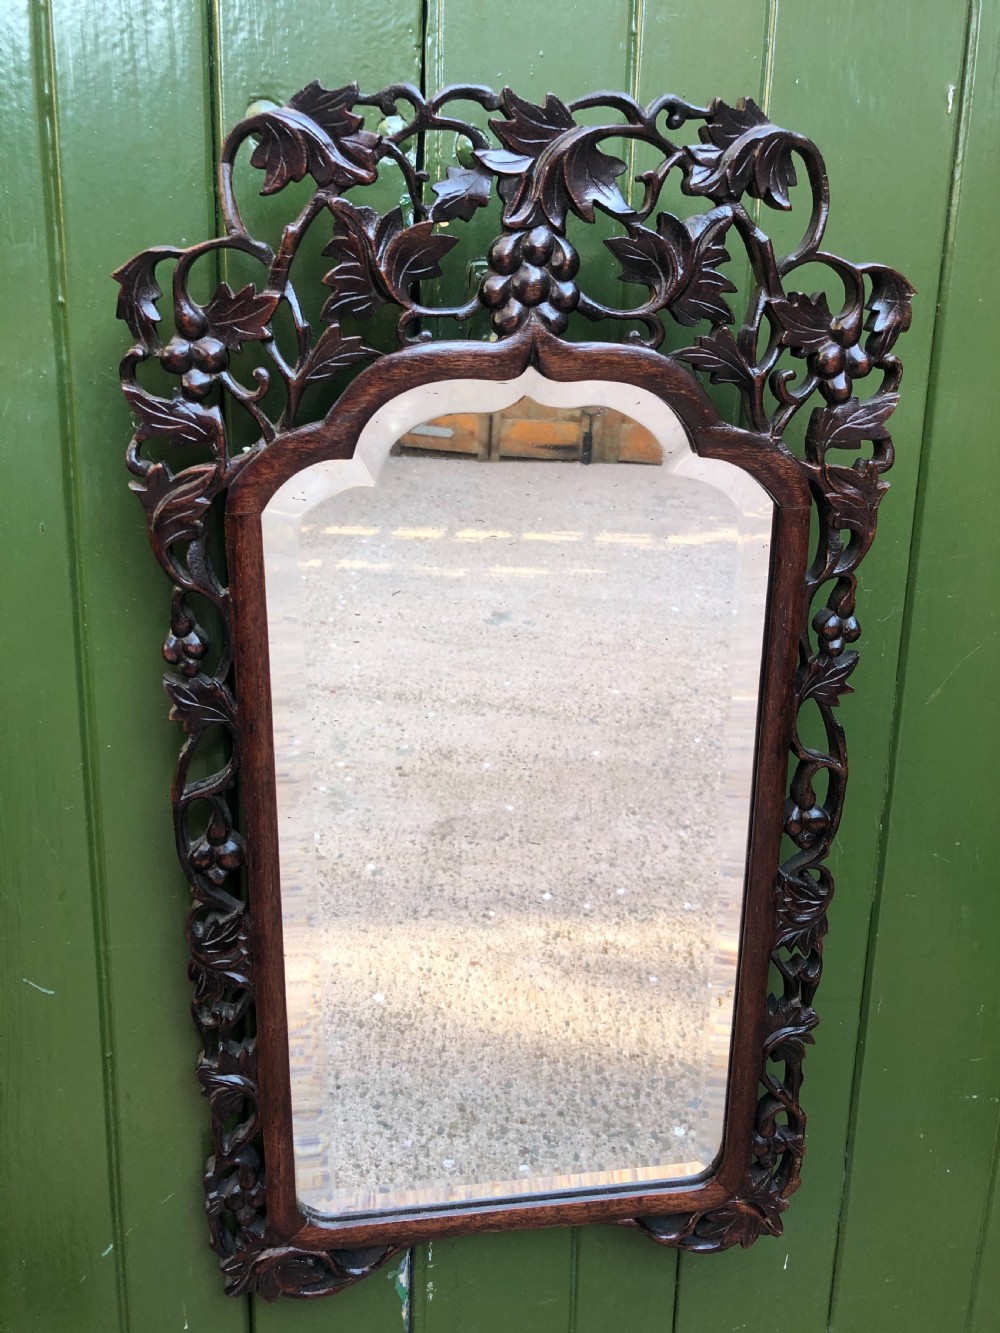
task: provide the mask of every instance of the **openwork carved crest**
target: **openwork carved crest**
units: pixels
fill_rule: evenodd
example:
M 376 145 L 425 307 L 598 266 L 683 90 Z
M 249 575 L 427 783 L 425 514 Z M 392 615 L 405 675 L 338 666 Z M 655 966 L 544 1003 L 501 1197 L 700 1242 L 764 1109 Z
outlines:
M 119 313 L 135 339 L 121 365 L 123 388 L 137 423 L 127 456 L 155 554 L 173 586 L 165 687 L 185 736 L 173 791 L 177 849 L 194 898 L 188 925 L 194 1018 L 205 1045 L 196 1072 L 211 1106 L 215 1149 L 204 1171 L 211 1239 L 232 1294 L 320 1296 L 352 1284 L 398 1249 L 316 1250 L 276 1234 L 269 1222 L 254 1027 L 255 972 L 250 928 L 253 903 L 242 886 L 246 849 L 234 819 L 234 787 L 240 767 L 229 592 L 209 540 L 209 512 L 243 470 L 303 422 L 305 392 L 384 354 L 365 341 L 363 322 L 392 307 L 401 348 L 431 340 L 440 328 L 488 318 L 488 337 L 501 342 L 535 329 L 578 336 L 587 320 L 618 321 L 629 343 L 658 350 L 672 321 L 693 331 L 689 345 L 671 355 L 709 383 L 736 386 L 746 427 L 791 457 L 812 490 L 819 536 L 808 570 L 795 693 L 800 717 L 814 704 L 824 740 L 795 731 L 784 830 L 794 846 L 774 882 L 771 957 L 784 983 L 763 1010 L 759 1100 L 744 1187 L 721 1207 L 632 1220 L 659 1243 L 711 1252 L 781 1232 L 781 1216 L 800 1180 L 805 1119 L 800 1103 L 803 1055 L 817 1021 L 814 1008 L 833 882 L 825 861 L 840 822 L 847 771 L 844 735 L 835 711 L 857 663 L 856 571 L 871 544 L 893 450 L 886 422 L 897 404 L 901 370 L 894 343 L 910 324 L 911 285 L 890 267 L 848 262 L 822 250 L 829 194 L 822 157 L 811 141 L 773 125 L 752 101 L 699 107 L 667 95 L 643 107 L 625 94 L 599 93 L 567 103 L 550 94 L 542 104 L 477 86 L 451 86 L 432 98 L 405 84 L 371 94 L 312 83 L 282 107 L 264 108 L 235 127 L 221 150 L 220 187 L 225 235 L 185 248 L 149 248 L 118 269 Z M 266 196 L 311 177 L 312 192 L 273 246 L 251 236 L 236 201 L 237 156 L 245 144 Z M 499 196 L 500 230 L 463 303 L 438 305 L 433 298 L 462 224 L 486 216 Z M 604 241 L 620 268 L 619 282 L 642 298 L 618 308 L 595 295 L 570 234 L 599 211 L 615 220 L 618 232 Z M 322 229 L 329 264 L 320 319 L 310 324 L 290 276 L 300 247 L 314 226 Z M 798 243 L 779 256 L 761 223 L 768 210 L 790 211 L 799 177 L 808 212 Z M 217 272 L 214 293 L 196 297 L 192 269 L 206 257 L 209 264 L 253 263 L 260 276 L 235 288 Z M 456 146 L 456 159 L 437 182 L 419 165 L 433 134 Z M 357 199 L 394 172 L 404 201 L 381 213 Z M 209 776 L 191 776 L 198 751 L 218 753 L 222 737 L 227 756 Z M 664 206 L 668 182 L 696 204 L 684 217 Z M 799 451 L 784 442 L 794 418 L 810 407 Z M 650 164 L 629 180 L 624 152 Z M 735 274 L 750 274 L 741 295 Z

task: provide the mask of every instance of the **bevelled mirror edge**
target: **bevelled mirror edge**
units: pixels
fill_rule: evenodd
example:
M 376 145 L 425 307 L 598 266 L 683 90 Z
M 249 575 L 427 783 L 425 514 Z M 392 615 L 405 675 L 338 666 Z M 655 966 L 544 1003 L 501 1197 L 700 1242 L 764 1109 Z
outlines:
M 667 96 L 645 107 L 618 93 L 535 106 L 509 91 L 454 87 L 431 99 L 400 85 L 372 96 L 310 85 L 283 107 L 253 115 L 234 130 L 222 149 L 222 199 L 229 235 L 183 251 L 160 246 L 122 266 L 119 312 L 137 340 L 121 367 L 126 393 L 140 423 L 128 454 L 154 548 L 174 587 L 165 686 L 187 735 L 173 794 L 178 849 L 195 901 L 189 921 L 195 1018 L 205 1044 L 197 1075 L 211 1103 L 215 1150 L 205 1173 L 210 1232 L 232 1294 L 316 1296 L 348 1286 L 422 1232 L 403 1216 L 375 1233 L 304 1225 L 291 1194 L 282 1067 L 283 978 L 267 946 L 280 938 L 280 885 L 256 880 L 264 842 L 246 844 L 235 817 L 234 786 L 248 729 L 240 666 L 258 653 L 262 622 L 241 632 L 224 576 L 212 565 L 213 500 L 231 492 L 229 579 L 262 580 L 252 514 L 240 509 L 253 471 L 265 475 L 288 440 L 308 448 L 317 431 L 297 418 L 305 386 L 379 353 L 340 333 L 340 321 L 386 301 L 398 307 L 401 350 L 374 363 L 420 381 L 436 349 L 451 359 L 451 372 L 529 355 L 555 379 L 573 379 L 574 344 L 563 340 L 570 317 L 632 320 L 646 346 L 602 347 L 614 379 L 644 383 L 652 360 L 695 385 L 679 361 L 739 390 L 748 431 L 709 422 L 714 411 L 697 385 L 687 396 L 703 416 L 705 455 L 729 454 L 752 474 L 770 470 L 777 491 L 774 551 L 783 546 L 781 603 L 772 584 L 737 1005 L 750 1015 L 734 1056 L 723 1161 L 703 1190 L 539 1206 L 534 1216 L 519 1203 L 487 1225 L 549 1225 L 593 1218 L 632 1220 L 661 1244 L 712 1252 L 781 1232 L 781 1215 L 799 1182 L 805 1120 L 799 1099 L 803 1050 L 811 1040 L 832 879 L 823 863 L 840 821 L 847 767 L 843 733 L 833 712 L 857 660 L 856 569 L 871 543 L 892 449 L 885 422 L 895 405 L 901 370 L 892 348 L 909 324 L 910 284 L 884 265 L 853 265 L 820 250 L 829 201 L 821 156 L 809 141 L 773 126 L 752 102 L 699 108 Z M 378 223 L 341 193 L 375 181 L 377 161 L 390 157 L 408 175 L 399 144 L 456 125 L 447 104 L 463 100 L 500 115 L 489 126 L 507 151 L 498 154 L 473 120 L 465 123 L 477 163 L 441 181 L 409 222 L 395 209 Z M 420 305 L 413 283 L 439 272 L 455 238 L 433 227 L 468 218 L 487 204 L 494 179 L 503 205 L 502 236 L 490 249 L 486 277 L 472 300 L 442 309 Z M 247 232 L 233 194 L 233 162 L 251 135 L 268 194 L 282 190 L 296 170 L 285 157 L 292 143 L 317 186 L 312 200 L 273 251 Z M 647 302 L 613 310 L 586 294 L 586 269 L 566 233 L 567 217 L 590 223 L 595 205 L 620 220 L 624 234 L 608 242 L 626 281 L 647 287 Z M 314 337 L 289 282 L 290 261 L 307 226 L 329 214 L 335 227 L 325 329 Z M 746 192 L 774 208 L 788 208 L 794 157 L 806 165 L 812 213 L 797 246 L 779 263 L 739 200 Z M 235 294 L 224 282 L 207 304 L 192 297 L 187 278 L 196 258 L 227 246 L 266 266 L 266 282 Z M 646 177 L 643 202 L 629 205 L 615 183 L 620 166 L 597 147 L 623 131 L 664 153 L 664 170 Z M 488 310 L 497 344 L 410 346 L 420 320 L 467 317 Z M 731 334 L 724 239 L 745 245 L 755 280 L 742 330 Z M 646 228 L 670 171 L 712 207 L 684 223 L 667 212 Z M 366 414 L 364 371 L 333 408 L 346 454 Z M 199 743 L 221 731 L 241 738 L 226 765 L 208 777 L 188 775 Z M 671 358 L 658 353 L 665 313 L 684 326 L 706 318 L 711 331 Z M 258 343 L 275 368 L 245 386 L 225 363 L 245 343 Z M 174 338 L 160 338 L 156 266 L 174 262 Z M 824 265 L 844 296 L 796 292 L 786 280 L 805 264 Z M 395 114 L 402 101 L 414 112 L 389 138 L 359 130 L 365 106 Z M 182 382 L 172 398 L 159 397 L 139 384 L 142 362 L 152 359 Z M 229 446 L 220 402 L 245 415 L 259 438 L 248 450 Z M 297 355 L 278 355 L 269 323 L 283 302 L 298 333 Z M 791 718 L 806 703 L 817 707 L 826 739 L 819 747 L 801 741 Z M 545 154 L 524 153 L 515 178 L 506 168 L 527 124 L 544 127 Z M 787 427 L 808 401 L 813 408 L 801 457 L 781 443 Z M 149 439 L 190 450 L 177 472 L 141 451 Z M 678 148 L 666 136 L 699 121 L 702 145 Z M 197 620 L 206 601 L 222 626 L 216 647 Z M 573 114 L 584 107 L 610 113 L 582 135 Z M 816 506 L 820 539 L 809 563 L 807 498 Z M 794 767 L 783 819 L 776 816 L 774 794 L 785 791 L 788 745 Z M 272 375 L 285 382 L 283 402 L 266 411 Z M 434 1234 L 477 1228 L 455 1213 Z M 782 994 L 766 994 L 771 962 L 782 978 Z M 797 848 L 778 868 L 783 830 Z M 852 464 L 829 462 L 828 451 L 844 449 Z
M 351 919 L 344 919 L 343 888 L 349 897 L 364 890 L 354 890 L 352 884 L 376 872 L 381 877 L 386 869 L 375 862 L 363 865 L 370 855 L 393 864 L 390 849 L 399 831 L 391 822 L 351 872 L 343 865 L 345 838 L 350 839 L 351 813 L 356 812 L 360 791 L 346 787 L 356 779 L 338 772 L 348 767 L 371 775 L 371 762 L 362 747 L 360 756 L 343 747 L 351 714 L 351 699 L 363 676 L 350 675 L 335 686 L 329 677 L 329 655 L 325 647 L 317 649 L 325 662 L 326 689 L 336 689 L 339 700 L 334 732 L 327 731 L 325 742 L 312 744 L 306 737 L 312 725 L 305 718 L 323 709 L 326 694 L 309 691 L 309 665 L 304 643 L 314 637 L 319 645 L 341 640 L 334 628 L 338 615 L 347 615 L 353 637 L 361 636 L 356 655 L 368 660 L 377 650 L 365 645 L 364 601 L 375 596 L 391 571 L 394 586 L 391 599 L 414 592 L 414 582 L 433 586 L 436 580 L 477 580 L 476 555 L 482 553 L 478 563 L 478 582 L 509 587 L 513 580 L 537 584 L 551 574 L 575 581 L 579 589 L 613 577 L 615 592 L 612 598 L 605 590 L 593 608 L 597 619 L 584 632 L 585 638 L 599 637 L 604 627 L 614 623 L 615 605 L 633 589 L 642 604 L 651 639 L 643 650 L 634 641 L 642 637 L 641 622 L 628 637 L 633 641 L 619 672 L 634 677 L 642 660 L 655 661 L 661 618 L 671 613 L 680 620 L 689 613 L 670 603 L 699 602 L 698 579 L 684 587 L 692 551 L 707 552 L 719 566 L 717 575 L 705 564 L 704 580 L 722 581 L 713 645 L 710 652 L 706 635 L 686 667 L 677 641 L 662 670 L 685 678 L 700 668 L 711 676 L 689 683 L 692 692 L 683 717 L 678 714 L 666 731 L 676 733 L 680 727 L 692 727 L 689 762 L 718 771 L 716 801 L 727 817 L 713 820 L 708 845 L 702 847 L 697 831 L 693 842 L 687 824 L 692 813 L 668 771 L 657 779 L 657 759 L 652 768 L 638 767 L 641 790 L 632 797 L 648 803 L 656 819 L 663 826 L 681 824 L 681 844 L 669 856 L 677 859 L 690 846 L 686 873 L 677 867 L 668 874 L 662 858 L 646 871 L 647 884 L 638 896 L 637 885 L 625 888 L 638 867 L 629 868 L 627 847 L 622 847 L 622 865 L 612 876 L 619 886 L 605 888 L 616 911 L 601 910 L 601 888 L 592 870 L 586 875 L 589 886 L 578 905 L 584 916 L 577 928 L 563 914 L 529 926 L 524 918 L 527 903 L 519 897 L 507 909 L 514 912 L 511 928 L 522 934 L 521 949 L 541 948 L 534 965 L 541 970 L 555 965 L 550 948 L 540 947 L 539 931 L 544 935 L 558 921 L 564 951 L 568 946 L 585 953 L 589 939 L 605 954 L 611 945 L 609 930 L 616 939 L 628 931 L 629 907 L 641 913 L 647 929 L 659 917 L 651 916 L 654 898 L 667 910 L 674 906 L 670 939 L 683 932 L 690 938 L 692 930 L 701 954 L 690 959 L 686 980 L 662 977 L 674 992 L 680 984 L 686 988 L 680 1012 L 672 1019 L 656 1014 L 654 1000 L 663 996 L 663 990 L 649 991 L 645 999 L 650 1033 L 660 1030 L 663 1056 L 682 1059 L 678 1044 L 688 1016 L 705 1010 L 705 1019 L 682 1040 L 697 1073 L 686 1074 L 680 1068 L 669 1081 L 677 1085 L 669 1098 L 659 1095 L 661 1115 L 668 1120 L 657 1138 L 662 1164 L 609 1160 L 605 1169 L 613 1172 L 604 1182 L 623 1186 L 645 1180 L 648 1186 L 678 1184 L 684 1178 L 704 1176 L 720 1152 L 731 1033 L 731 1016 L 749 826 L 749 800 L 753 784 L 761 651 L 770 568 L 770 535 L 773 521 L 773 505 L 760 483 L 722 458 L 702 458 L 692 448 L 678 417 L 663 399 L 633 385 L 605 381 L 562 381 L 543 380 L 530 366 L 517 379 L 436 381 L 395 398 L 377 410 L 360 432 L 353 458 L 315 462 L 290 477 L 274 493 L 261 512 L 270 648 L 270 687 L 275 736 L 274 768 L 278 775 L 278 822 L 287 974 L 290 965 L 295 975 L 294 985 L 289 978 L 288 1018 L 295 1037 L 290 1046 L 296 1125 L 301 1124 L 302 1140 L 294 1154 L 302 1201 L 313 1214 L 330 1212 L 320 1205 L 319 1179 L 328 1180 L 317 1126 L 333 1112 L 338 1093 L 323 1091 L 324 1083 L 334 1082 L 340 1090 L 353 1086 L 348 1074 L 348 1051 L 359 1042 L 359 1059 L 374 1061 L 374 1051 L 362 1034 L 369 1020 L 363 994 L 351 987 L 346 974 L 356 975 L 357 960 L 343 942 Z M 411 563 L 407 573 L 406 550 L 436 550 L 438 560 L 446 558 L 445 529 L 427 527 L 420 481 L 426 482 L 428 472 L 451 495 L 467 467 L 457 471 L 452 458 L 429 459 L 427 465 L 406 473 L 407 485 L 399 487 L 391 527 L 393 532 L 370 526 L 377 515 L 377 495 L 390 448 L 401 435 L 421 457 L 418 438 L 407 433 L 420 422 L 446 411 L 465 412 L 473 405 L 485 414 L 524 411 L 527 403 L 567 415 L 585 402 L 596 406 L 590 411 L 626 414 L 629 421 L 647 432 L 643 467 L 616 472 L 613 507 L 600 516 L 602 522 L 614 516 L 620 530 L 633 528 L 626 515 L 645 496 L 645 526 L 658 521 L 671 534 L 656 541 L 648 531 L 592 532 L 589 545 L 587 531 L 602 483 L 612 480 L 607 470 L 552 473 L 547 463 L 528 463 L 516 471 L 489 469 L 481 476 L 484 489 L 475 502 L 479 506 L 491 495 L 503 508 L 503 523 L 516 527 L 525 482 L 532 476 L 538 486 L 540 468 L 555 489 L 546 489 L 550 517 L 556 511 L 566 522 L 548 522 L 560 530 L 570 521 L 583 531 L 528 531 L 523 546 L 536 563 L 529 566 L 495 565 L 490 555 L 490 537 L 510 550 L 514 534 L 505 531 L 483 532 L 461 527 L 452 537 L 461 565 L 473 564 L 473 569 Z M 368 991 L 377 992 L 374 1036 L 392 1022 L 393 999 L 382 992 L 399 990 L 399 971 L 391 975 L 384 960 L 395 928 L 397 909 L 407 906 L 412 918 L 401 962 L 404 964 L 414 945 L 412 930 L 421 938 L 426 928 L 427 908 L 413 901 L 419 890 L 381 882 L 378 909 L 388 919 L 379 939 L 377 977 L 368 985 Z M 511 1159 L 506 1174 L 510 1178 L 514 1169 L 524 1177 L 503 1187 L 499 1182 L 487 1187 L 486 1207 L 490 1198 L 524 1194 L 579 1194 L 602 1186 L 600 1171 L 588 1174 L 579 1164 L 559 1188 L 556 1183 L 530 1179 L 530 1166 Z M 325 1042 L 320 1024 L 302 1020 L 318 1008 L 318 1000 L 334 968 L 341 979 L 331 988 L 328 1006 L 333 1021 L 351 1033 L 350 1040 L 339 1034 L 337 1065 L 323 1078 Z M 602 1038 L 591 1028 L 587 1042 L 603 1041 L 622 1060 L 622 1043 L 634 1002 L 643 1010 L 641 995 L 626 1003 L 616 1018 L 607 1011 L 617 1002 L 617 986 L 610 978 L 600 1020 L 608 1025 Z M 566 665 L 554 660 L 539 683 L 537 656 L 545 644 L 537 635 L 530 668 L 532 698 L 525 702 L 537 718 L 539 687 L 551 705 L 566 688 Z M 555 1031 L 568 1027 L 561 1015 L 562 1001 L 553 1008 L 547 1029 L 539 1027 L 541 1011 L 547 1003 L 544 985 L 522 1015 L 521 1024 L 533 1025 L 536 1043 L 547 1030 L 547 1060 L 559 1059 L 555 1049 L 565 1041 Z M 448 671 L 476 673 L 474 649 L 464 670 L 460 663 L 463 637 L 477 638 L 479 593 L 465 609 L 473 611 L 459 624 L 448 624 Z M 433 664 L 428 680 L 417 691 L 417 715 L 429 708 L 441 709 L 447 715 L 451 686 L 435 702 L 437 682 L 444 666 L 432 647 Z M 572 966 L 558 965 L 551 992 L 562 996 L 570 1013 L 587 1002 L 582 992 L 574 1005 L 568 1000 L 574 984 L 600 985 L 596 974 L 574 978 Z M 506 680 L 503 707 L 507 712 L 521 691 L 521 652 L 529 652 L 527 644 L 501 669 L 494 652 L 490 656 L 490 670 L 516 679 Z M 407 1032 L 406 1048 L 390 1056 L 393 1078 L 407 1084 L 402 1070 L 410 1047 L 421 1050 L 420 1026 L 415 1016 L 400 1017 L 401 1031 Z M 574 569 L 567 561 L 547 561 L 544 554 L 568 545 L 575 552 L 591 549 L 612 558 L 600 559 L 603 568 Z M 553 879 L 573 882 L 574 843 L 549 842 Z M 481 893 L 496 905 L 497 886 L 480 885 L 480 875 L 466 879 L 452 906 L 449 921 L 468 909 L 469 894 Z M 394 1089 L 365 1086 L 360 1104 L 347 1114 L 349 1123 L 364 1120 L 366 1102 L 370 1097 L 377 1105 L 388 1097 L 403 1111 Z M 316 858 L 336 858 L 335 879 L 343 889 L 325 913 L 317 901 L 325 891 L 319 886 L 330 874 Z M 408 756 L 414 742 L 418 750 L 435 746 L 436 721 L 418 741 L 412 727 L 419 727 L 419 715 L 406 717 L 407 739 L 398 757 Z M 570 1063 L 556 1085 L 560 1090 L 549 1109 L 552 1124 L 563 1118 L 565 1095 L 577 1074 Z M 420 644 L 414 644 L 409 657 L 397 639 L 395 647 L 404 663 L 407 695 L 414 696 L 414 658 L 421 658 Z M 628 1108 L 640 1101 L 639 1089 L 616 1099 L 618 1114 L 647 1118 L 649 1113 Z M 627 816 L 622 811 L 600 835 L 603 856 L 613 855 L 617 823 Z M 674 552 L 673 564 L 661 573 L 662 605 L 654 607 L 652 571 Z M 536 592 L 531 599 L 532 613 L 548 616 L 554 612 L 553 594 Z M 502 1115 L 478 1150 L 496 1152 L 506 1124 Z M 547 762 L 540 786 L 529 803 L 538 807 L 552 788 L 551 759 Z M 325 851 L 318 844 L 327 840 L 317 831 L 330 817 L 324 813 L 332 800 L 342 813 L 331 826 Z M 439 919 L 436 947 L 424 952 L 426 971 L 439 964 L 442 924 Z M 638 956 L 651 946 L 641 931 L 625 945 L 627 954 Z M 408 1152 L 401 1154 L 390 1135 L 396 1157 L 408 1159 L 411 1170 L 415 1159 L 430 1148 L 407 1143 Z M 462 1004 L 462 1019 L 453 1019 L 453 1041 L 459 1043 L 472 1016 Z M 372 1197 L 371 1207 L 381 1212 L 392 1203 L 388 1186 Z M 636 741 L 628 741 L 625 773 L 616 767 L 617 782 L 628 781 Z M 439 1001 L 447 991 L 445 973 L 454 985 L 464 989 L 463 982 L 446 969 L 437 982 Z M 590 752 L 602 765 L 613 759 L 614 741 L 610 736 L 602 744 L 613 748 Z M 498 717 L 488 728 L 501 753 L 504 750 L 503 727 Z M 607 1088 L 609 1067 L 591 1072 L 592 1085 Z M 495 871 L 501 881 L 521 868 L 508 851 L 507 869 Z M 544 1104 L 547 1084 L 543 1078 L 530 1099 L 532 1105 Z M 327 944 L 320 923 L 333 911 L 336 923 Z M 427 855 L 429 830 L 424 824 L 418 838 L 422 859 Z M 577 616 L 585 616 L 589 600 L 585 592 L 577 592 Z M 488 976 L 482 957 L 471 959 L 477 980 Z M 337 1178 L 357 1172 L 348 1155 L 342 1162 Z M 652 754 L 661 755 L 665 742 L 650 732 Z M 622 696 L 622 688 L 609 688 L 604 710 Z M 421 618 L 435 617 L 438 595 L 422 611 Z M 567 621 L 554 642 L 565 655 Z M 391 672 L 374 691 L 381 694 L 393 688 Z M 575 687 L 582 695 L 592 669 L 584 667 L 583 676 Z M 386 1136 L 372 1132 L 371 1157 Z M 443 1155 L 461 1156 L 461 1144 L 453 1142 Z M 412 790 L 413 782 L 397 783 L 395 800 L 403 797 L 402 788 Z M 592 808 L 585 818 L 590 830 L 600 817 Z M 491 1039 L 486 1029 L 475 1044 L 478 1052 Z M 714 760 L 713 732 L 725 746 Z M 525 1108 L 511 1109 L 511 1120 L 523 1121 Z M 552 506 L 555 497 L 569 489 L 562 508 Z M 305 1153 L 314 1164 L 311 1177 L 299 1155 Z M 685 1147 L 675 1170 L 667 1165 L 676 1158 L 675 1148 Z M 586 642 L 576 651 L 583 664 L 589 654 Z M 504 1046 L 488 1062 L 502 1066 Z M 361 559 L 335 559 L 346 552 L 369 556 Z M 551 1134 L 543 1135 L 549 1145 L 541 1155 L 552 1158 Z M 345 670 L 362 671 L 362 662 L 346 663 Z M 652 686 L 661 669 L 654 667 L 645 691 Z M 634 563 L 641 553 L 649 566 L 640 570 Z M 628 735 L 627 712 L 622 715 L 621 734 Z M 581 757 L 573 762 L 573 775 L 579 780 Z M 537 831 L 536 847 L 547 840 L 542 828 Z M 530 1065 L 518 1077 L 523 1084 L 533 1071 Z M 359 579 L 363 590 L 362 602 L 354 601 Z M 657 975 L 643 978 L 657 988 L 661 979 Z M 447 1161 L 447 1172 L 454 1173 L 460 1161 Z M 408 525 L 399 528 L 400 512 L 407 512 Z M 695 877 L 703 865 L 705 881 L 700 887 Z M 443 1071 L 428 1080 L 431 1086 L 445 1078 Z M 466 1120 L 469 1114 L 459 1098 L 457 1109 Z M 403 896 L 396 901 L 386 896 L 393 888 Z M 705 780 L 692 773 L 683 785 Z M 485 937 L 472 952 L 490 948 Z M 334 742 L 338 759 L 334 766 L 329 746 Z M 696 1080 L 686 1094 L 681 1090 L 692 1076 Z M 523 985 L 531 986 L 531 969 L 524 974 Z M 545 891 L 541 901 L 553 903 L 553 894 Z M 606 361 L 599 351 L 591 357 L 598 364 Z M 672 530 L 678 521 L 683 521 L 685 532 Z M 380 531 L 384 535 L 374 551 L 371 549 Z M 385 701 L 371 700 L 384 713 Z M 363 733 L 367 735 L 372 722 L 366 718 Z M 260 613 L 255 609 L 248 611 L 252 622 Z M 331 633 L 315 628 L 330 623 Z M 409 1202 L 416 1207 L 421 1196 L 415 1195 Z M 344 1105 L 335 1108 L 338 1115 L 346 1114 Z M 352 990 L 353 1010 L 348 1003 L 348 990 Z M 403 604 L 395 602 L 381 616 Z M 405 618 L 396 633 L 405 633 Z M 650 793 L 659 784 L 659 799 Z M 347 612 L 345 594 L 353 599 Z M 680 898 L 699 898 L 701 905 Z M 461 614 L 461 603 L 455 603 L 455 614 Z M 409 877 L 419 873 L 411 863 Z M 465 1186 L 453 1198 L 459 1203 Z M 615 973 L 623 986 L 625 973 Z M 503 799 L 515 799 L 511 789 Z M 613 1114 L 610 1103 L 603 1115 Z M 558 803 L 566 811 L 565 796 Z M 586 1152 L 585 1139 L 577 1145 Z M 573 947 L 564 942 L 572 935 Z M 472 993 L 481 993 L 483 982 Z

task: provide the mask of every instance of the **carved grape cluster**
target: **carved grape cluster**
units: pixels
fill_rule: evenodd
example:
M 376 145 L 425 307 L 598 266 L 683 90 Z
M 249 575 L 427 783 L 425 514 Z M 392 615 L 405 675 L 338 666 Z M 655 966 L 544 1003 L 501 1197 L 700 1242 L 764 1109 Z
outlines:
M 818 636 L 824 653 L 832 657 L 839 656 L 844 650 L 846 644 L 855 642 L 860 636 L 860 626 L 854 614 L 842 614 L 825 605 L 813 618 L 812 625 Z
M 182 674 L 190 678 L 196 676 L 200 671 L 209 647 L 207 635 L 189 616 L 183 615 L 176 620 L 163 645 L 162 654 L 166 661 L 177 668 Z
M 192 866 L 217 886 L 224 884 L 230 874 L 243 864 L 244 856 L 242 839 L 232 832 L 224 820 L 215 815 L 204 834 L 193 846 L 189 854 Z
M 564 331 L 568 324 L 569 314 L 579 303 L 579 290 L 573 280 L 579 269 L 579 256 L 564 236 L 555 234 L 549 226 L 539 225 L 526 231 L 506 233 L 495 241 L 489 251 L 490 272 L 481 285 L 481 301 L 492 311 L 491 322 L 494 329 L 501 337 L 514 333 L 534 310 L 545 327 L 556 333 Z
M 809 296 L 795 292 L 771 301 L 770 308 L 782 329 L 782 342 L 789 347 L 793 356 L 806 359 L 808 370 L 817 378 L 819 392 L 830 404 L 840 404 L 849 400 L 853 391 L 853 382 L 868 375 L 873 367 L 873 356 L 860 342 L 863 326 L 864 307 L 860 305 L 851 306 L 836 315 L 831 314 L 824 292 Z
M 785 833 L 801 847 L 812 847 L 821 839 L 829 825 L 829 815 L 823 807 L 814 803 L 804 808 L 800 807 L 793 798 L 786 802 L 785 813 Z
M 192 341 L 178 335 L 174 337 L 167 343 L 160 356 L 161 365 L 170 372 L 180 376 L 183 396 L 191 401 L 200 401 L 208 396 L 219 374 L 227 368 L 229 363 L 229 354 L 224 342 L 206 333 Z

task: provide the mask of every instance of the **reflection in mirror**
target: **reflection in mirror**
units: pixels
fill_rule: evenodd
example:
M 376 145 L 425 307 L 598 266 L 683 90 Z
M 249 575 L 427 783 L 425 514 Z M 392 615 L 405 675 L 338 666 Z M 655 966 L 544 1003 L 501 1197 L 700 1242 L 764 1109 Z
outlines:
M 772 507 L 763 489 L 735 465 L 695 456 L 676 416 L 648 391 L 606 382 L 554 384 L 529 371 L 514 383 L 455 381 L 416 388 L 384 407 L 365 427 L 352 460 L 317 463 L 286 482 L 263 513 L 297 1193 L 302 1207 L 328 1217 L 687 1180 L 707 1170 L 721 1149 L 752 783 Z

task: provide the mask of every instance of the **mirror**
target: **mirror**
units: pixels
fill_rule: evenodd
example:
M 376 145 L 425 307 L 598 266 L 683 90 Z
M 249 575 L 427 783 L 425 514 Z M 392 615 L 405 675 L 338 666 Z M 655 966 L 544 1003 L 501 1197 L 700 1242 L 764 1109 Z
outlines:
M 318 462 L 289 478 L 262 510 L 296 1185 L 300 1207 L 324 1218 L 691 1179 L 709 1170 L 721 1150 L 744 887 L 773 508 L 761 485 L 736 465 L 695 455 L 677 415 L 646 390 L 608 382 L 552 383 L 531 369 L 512 382 L 451 381 L 412 389 L 380 409 L 363 430 L 353 458 Z
M 118 268 L 118 314 L 132 334 L 120 375 L 136 424 L 125 455 L 155 556 L 171 583 L 165 686 L 183 736 L 170 798 L 178 856 L 191 893 L 189 978 L 213 1143 L 203 1174 L 208 1231 L 230 1295 L 317 1297 L 350 1287 L 408 1245 L 476 1231 L 620 1221 L 685 1252 L 714 1252 L 779 1234 L 804 1159 L 803 1058 L 812 1040 L 849 764 L 840 707 L 858 662 L 857 569 L 870 548 L 894 450 L 887 424 L 897 404 L 913 288 L 894 268 L 835 256 L 823 243 L 830 201 L 822 154 L 807 137 L 773 124 L 755 103 L 599 92 L 568 101 L 455 82 L 430 97 L 406 84 L 371 92 L 312 81 L 282 106 L 258 101 L 219 147 L 219 238 L 147 248 Z M 286 219 L 273 245 L 248 229 L 238 196 L 253 176 Z M 769 209 L 793 214 L 790 249 L 767 236 Z M 647 166 L 625 189 L 624 139 Z M 434 181 L 441 143 L 462 154 Z

